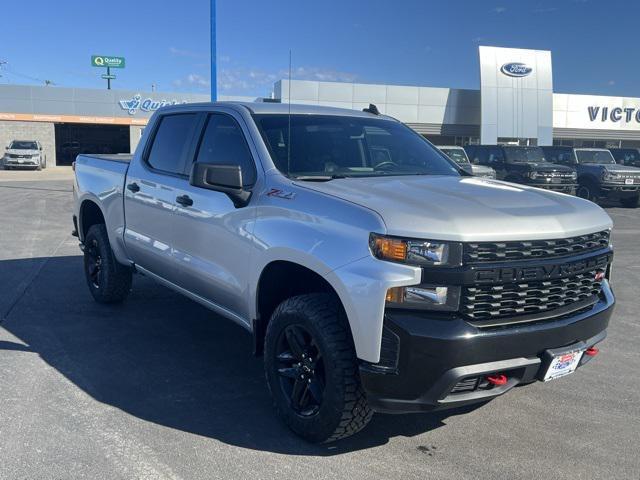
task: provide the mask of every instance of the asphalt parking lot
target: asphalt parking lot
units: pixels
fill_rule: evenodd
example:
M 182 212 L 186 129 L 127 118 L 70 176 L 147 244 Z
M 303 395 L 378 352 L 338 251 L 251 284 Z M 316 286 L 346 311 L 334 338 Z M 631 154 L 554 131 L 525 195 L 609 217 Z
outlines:
M 139 276 L 134 279 L 134 290 L 125 305 L 106 307 L 94 303 L 85 284 L 77 241 L 71 234 L 71 171 L 61 167 L 38 172 L 0 171 L 0 479 L 271 479 L 383 478 L 528 479 L 640 479 L 640 350 L 637 343 L 640 336 L 640 209 L 626 209 L 613 205 L 605 207 L 615 222 L 613 238 L 615 247 L 614 288 L 619 302 L 600 356 L 575 374 L 560 380 L 519 388 L 479 408 L 447 413 L 397 416 L 377 415 L 364 432 L 332 446 L 313 446 L 298 440 L 274 416 L 259 360 L 251 356 L 251 338 L 244 330 L 182 297 Z

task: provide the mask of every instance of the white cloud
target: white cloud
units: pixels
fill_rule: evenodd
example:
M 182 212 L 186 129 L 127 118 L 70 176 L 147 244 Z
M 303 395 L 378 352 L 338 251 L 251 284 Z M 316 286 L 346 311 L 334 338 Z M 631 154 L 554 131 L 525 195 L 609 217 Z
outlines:
M 228 94 L 244 94 L 246 93 L 268 95 L 274 83 L 278 80 L 288 78 L 289 74 L 288 69 L 282 69 L 275 71 L 267 71 L 255 68 L 235 67 L 224 67 L 219 70 L 218 77 L 218 85 L 220 90 Z M 358 78 L 356 74 L 342 71 L 317 67 L 300 66 L 293 68 L 291 73 L 292 79 L 301 80 L 331 81 L 340 82 L 354 82 Z
M 552 13 L 556 11 L 557 11 L 557 7 L 540 7 L 542 8 L 537 8 L 532 11 L 534 13 L 544 14 L 545 13 Z
M 192 89 L 204 90 L 210 88 L 210 82 L 209 78 L 203 76 L 195 73 L 191 73 L 182 78 L 177 79 L 172 82 L 173 86 L 178 88 L 182 87 Z
M 616 84 L 615 80 L 610 80 L 606 83 L 608 84 L 606 85 L 613 86 Z
M 498 14 L 502 14 L 502 13 L 506 12 L 507 8 L 502 6 L 498 6 L 493 9 L 494 12 Z

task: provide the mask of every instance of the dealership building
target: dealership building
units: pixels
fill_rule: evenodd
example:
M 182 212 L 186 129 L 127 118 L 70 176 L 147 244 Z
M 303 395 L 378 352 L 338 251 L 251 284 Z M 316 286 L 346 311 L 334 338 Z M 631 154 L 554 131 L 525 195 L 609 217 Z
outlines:
M 551 51 L 479 47 L 480 88 L 476 90 L 422 86 L 408 86 L 292 80 L 278 80 L 266 95 L 274 101 L 333 106 L 360 110 L 374 103 L 380 112 L 397 118 L 436 144 L 477 144 L 516 143 L 530 145 L 548 145 L 553 144 L 588 147 L 640 147 L 640 98 L 600 96 L 553 92 Z M 194 94 L 8 85 L 0 85 L 0 145 L 7 145 L 14 139 L 40 141 L 49 165 L 69 165 L 78 153 L 126 153 L 134 149 L 151 114 L 163 105 L 208 101 L 209 95 Z M 221 100 L 262 101 L 247 97 L 220 97 Z

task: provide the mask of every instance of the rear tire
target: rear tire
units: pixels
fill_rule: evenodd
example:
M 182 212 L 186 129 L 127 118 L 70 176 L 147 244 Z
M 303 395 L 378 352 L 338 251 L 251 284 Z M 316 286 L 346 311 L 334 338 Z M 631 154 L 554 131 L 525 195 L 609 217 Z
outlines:
M 84 240 L 84 265 L 86 281 L 95 302 L 108 304 L 113 303 L 119 303 L 125 300 L 131 290 L 132 278 L 132 272 L 131 268 L 118 263 L 113 254 L 109 241 L 105 224 L 97 224 L 90 227 Z
M 294 432 L 310 442 L 318 443 L 335 441 L 354 434 L 366 426 L 373 415 L 360 382 L 357 360 L 349 327 L 342 307 L 333 295 L 320 293 L 297 296 L 283 301 L 275 310 L 268 325 L 265 340 L 265 374 L 278 416 Z
M 640 195 L 636 195 L 631 197 L 621 198 L 620 200 L 622 205 L 627 208 L 636 208 L 639 206 L 640 200 Z

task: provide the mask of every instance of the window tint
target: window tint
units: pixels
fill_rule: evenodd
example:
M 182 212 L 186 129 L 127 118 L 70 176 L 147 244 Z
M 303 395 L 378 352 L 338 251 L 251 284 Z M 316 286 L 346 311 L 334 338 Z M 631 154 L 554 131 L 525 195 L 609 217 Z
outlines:
M 398 122 L 379 118 L 352 116 L 324 115 L 291 115 L 268 114 L 254 116 L 275 164 L 280 171 L 292 177 L 330 176 L 349 177 L 408 175 L 459 175 L 458 171 L 446 157 L 421 136 Z
M 571 150 L 549 149 L 544 149 L 546 159 L 550 162 L 555 163 L 566 165 L 573 165 L 573 153 Z
M 491 164 L 499 163 L 504 161 L 504 155 L 502 149 L 498 147 L 493 147 L 489 149 L 488 154 L 488 163 Z
M 183 114 L 167 115 L 162 118 L 154 139 L 147 161 L 149 165 L 156 169 L 167 172 L 181 174 L 183 173 L 183 155 L 185 147 L 191 139 L 192 130 L 194 126 L 197 114 L 191 113 L 189 114 Z
M 243 133 L 236 121 L 227 115 L 214 114 L 209 116 L 205 130 L 196 159 L 198 163 L 221 165 L 239 165 L 242 169 L 243 186 L 252 185 L 255 181 L 255 166 Z

